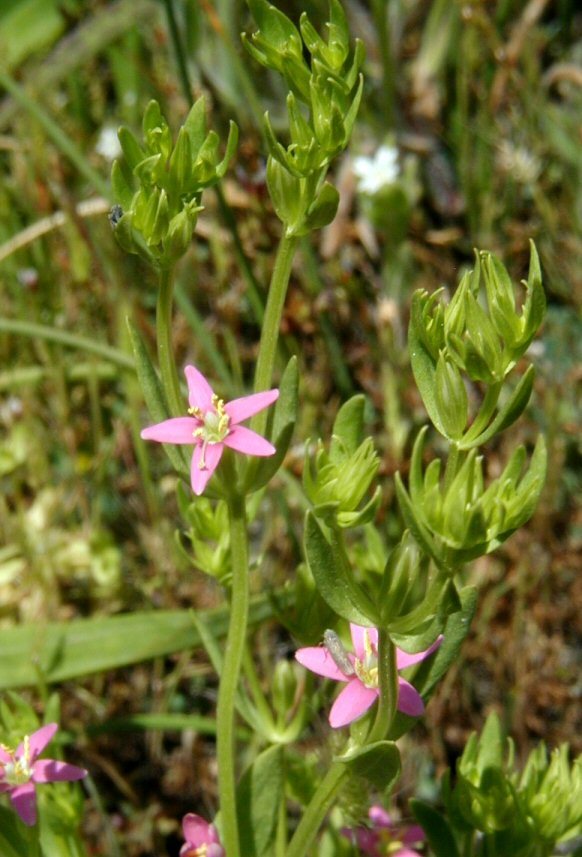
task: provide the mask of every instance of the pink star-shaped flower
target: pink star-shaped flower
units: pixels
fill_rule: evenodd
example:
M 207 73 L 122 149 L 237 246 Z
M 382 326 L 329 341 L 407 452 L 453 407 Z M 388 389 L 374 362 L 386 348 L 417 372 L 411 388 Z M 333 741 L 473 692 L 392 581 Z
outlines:
M 200 495 L 219 464 L 225 445 L 239 452 L 257 456 L 269 456 L 275 453 L 275 447 L 264 438 L 240 423 L 272 404 L 279 397 L 279 391 L 275 389 L 239 398 L 225 404 L 213 391 L 205 377 L 193 366 L 186 366 L 185 371 L 189 394 L 189 416 L 172 418 L 144 429 L 140 434 L 143 439 L 172 444 L 186 444 L 194 446 L 191 464 L 191 485 L 195 494 Z
M 372 857 L 380 857 L 388 853 L 393 857 L 421 857 L 420 853 L 409 846 L 420 846 L 426 839 L 423 829 L 417 825 L 406 828 L 399 828 L 392 820 L 390 815 L 379 805 L 370 807 L 369 814 L 371 827 L 360 827 L 354 830 L 348 829 L 343 829 L 342 834 L 353 841 L 361 852 Z
M 378 630 L 350 624 L 351 635 L 355 654 L 344 652 L 334 657 L 328 648 L 322 646 L 302 648 L 297 651 L 295 657 L 305 667 L 316 674 L 342 682 L 347 683 L 335 701 L 330 711 L 329 720 L 331 727 L 337 728 L 347 725 L 361 716 L 368 710 L 379 696 L 378 675 Z M 412 685 L 399 676 L 398 710 L 411 716 L 420 716 L 424 710 L 424 704 L 420 695 Z M 443 639 L 441 635 L 430 648 L 423 652 L 411 655 L 397 649 L 397 669 L 402 670 L 425 659 L 439 647 Z
M 40 754 L 52 739 L 58 728 L 57 724 L 53 723 L 42 727 L 29 736 L 25 736 L 23 740 L 14 751 L 0 744 L 0 793 L 8 793 L 13 807 L 25 824 L 31 826 L 35 824 L 37 815 L 36 804 L 36 784 L 78 780 L 88 775 L 86 770 L 63 762 L 49 759 L 37 760 Z
M 220 843 L 217 831 L 213 824 L 207 822 L 201 817 L 192 813 L 188 813 L 183 820 L 183 834 L 186 841 L 180 851 L 180 857 L 225 857 L 225 852 Z

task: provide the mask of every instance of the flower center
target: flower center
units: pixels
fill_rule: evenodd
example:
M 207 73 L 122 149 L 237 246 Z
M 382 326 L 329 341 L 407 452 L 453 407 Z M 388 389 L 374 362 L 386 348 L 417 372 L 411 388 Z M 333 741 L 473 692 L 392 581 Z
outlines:
M 195 847 L 185 852 L 184 857 L 207 857 L 208 853 L 208 845 L 205 843 L 200 846 Z
M 21 756 L 16 757 L 15 752 L 3 745 L 0 745 L 4 751 L 8 753 L 11 757 L 11 761 L 0 764 L 4 774 L 4 782 L 11 786 L 19 786 L 25 784 L 30 781 L 33 771 L 29 762 L 30 756 L 29 737 L 25 735 L 24 742 L 24 750 Z
M 201 470 L 206 469 L 205 455 L 207 446 L 223 442 L 230 432 L 230 417 L 225 411 L 225 402 L 217 396 L 212 395 L 212 408 L 204 411 L 197 407 L 189 408 L 188 413 L 203 423 L 193 431 L 193 437 L 202 442 L 202 453 L 199 464 Z M 205 857 L 203 852 L 195 857 Z
M 377 653 L 372 645 L 367 629 L 364 634 L 364 648 L 365 652 L 362 660 L 355 658 L 354 663 L 354 669 L 357 676 L 365 687 L 373 689 L 377 689 L 379 685 Z

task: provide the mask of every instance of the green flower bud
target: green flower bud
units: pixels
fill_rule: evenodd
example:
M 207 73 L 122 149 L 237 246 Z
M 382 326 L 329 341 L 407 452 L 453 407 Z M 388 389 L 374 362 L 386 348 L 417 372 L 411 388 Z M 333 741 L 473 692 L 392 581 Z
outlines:
M 189 247 L 203 189 L 217 182 L 224 174 L 236 147 L 238 132 L 235 124 L 231 123 L 224 157 L 220 160 L 218 136 L 213 131 L 207 132 L 204 99 L 199 99 L 191 109 L 174 146 L 169 127 L 157 103 L 153 100 L 146 109 L 143 121 L 144 142 L 142 147 L 128 129 L 120 129 L 119 136 L 125 161 L 113 163 L 112 186 L 128 219 L 117 224 L 115 233 L 124 249 L 144 255 L 142 247 L 147 247 L 147 259 L 153 264 L 164 267 L 174 264 Z
M 460 371 L 449 357 L 446 351 L 440 353 L 437 363 L 436 371 L 435 400 L 441 423 L 450 439 L 456 440 L 460 439 L 466 427 L 468 416 L 468 401 L 467 392 Z

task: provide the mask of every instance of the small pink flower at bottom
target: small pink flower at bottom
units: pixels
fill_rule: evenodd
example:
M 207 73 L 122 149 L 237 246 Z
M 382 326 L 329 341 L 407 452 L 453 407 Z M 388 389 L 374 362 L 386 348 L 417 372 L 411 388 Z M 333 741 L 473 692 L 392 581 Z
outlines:
M 350 624 L 350 628 L 355 655 L 344 651 L 337 654 L 323 646 L 302 648 L 297 651 L 295 657 L 304 666 L 316 674 L 339 681 L 347 683 L 346 687 L 342 690 L 332 706 L 329 717 L 330 725 L 334 728 L 345 726 L 360 717 L 369 709 L 379 696 L 378 671 L 378 630 Z M 399 676 L 398 710 L 410 716 L 420 716 L 424 710 L 424 704 L 420 695 L 412 685 Z M 443 639 L 441 635 L 426 651 L 411 655 L 397 649 L 397 669 L 402 670 L 425 659 L 439 647 Z
M 87 776 L 87 770 L 59 761 L 48 759 L 39 760 L 38 757 L 52 739 L 58 728 L 57 724 L 52 723 L 42 727 L 30 735 L 25 737 L 15 750 L 0 744 L 0 793 L 8 793 L 13 807 L 25 824 L 32 827 L 36 822 L 36 784 L 78 780 Z
M 269 456 L 275 453 L 275 447 L 259 434 L 241 425 L 243 421 L 271 405 L 279 397 L 279 391 L 275 389 L 239 398 L 225 404 L 213 391 L 204 376 L 193 366 L 186 366 L 185 371 L 189 394 L 189 416 L 172 418 L 142 430 L 141 435 L 143 439 L 165 443 L 193 445 L 194 449 L 191 462 L 191 486 L 195 494 L 201 495 L 219 463 L 225 446 L 242 453 L 257 456 Z
M 341 833 L 357 845 L 361 852 L 369 857 L 383 857 L 388 854 L 392 857 L 421 857 L 418 851 L 408 846 L 420 846 L 426 839 L 423 829 L 417 825 L 406 828 L 400 828 L 394 824 L 390 816 L 381 806 L 376 805 L 369 808 L 370 828 L 343 829 Z
M 217 831 L 213 824 L 207 822 L 201 817 L 192 813 L 188 813 L 183 820 L 183 834 L 186 841 L 180 851 L 180 857 L 225 857 L 225 852 L 220 843 Z

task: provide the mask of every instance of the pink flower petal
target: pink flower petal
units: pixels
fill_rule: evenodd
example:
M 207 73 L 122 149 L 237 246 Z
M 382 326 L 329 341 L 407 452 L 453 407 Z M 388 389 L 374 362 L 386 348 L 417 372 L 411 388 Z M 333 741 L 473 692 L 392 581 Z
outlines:
M 12 761 L 12 757 L 11 754 L 0 746 L 0 763 L 8 763 Z M 0 768 L 0 776 L 2 775 L 2 771 Z
M 32 781 L 36 783 L 45 783 L 61 781 L 72 781 L 81 779 L 87 776 L 87 771 L 79 767 L 61 761 L 44 759 L 34 762 L 33 769 Z
M 422 857 L 422 855 L 418 852 L 409 848 L 405 847 L 406 848 L 399 849 L 394 855 L 394 857 Z
M 401 841 L 406 844 L 418 844 L 424 842 L 426 838 L 424 830 L 418 825 L 414 825 L 407 828 L 401 833 L 400 838 Z
M 398 710 L 410 716 L 415 717 L 420 716 L 424 711 L 424 704 L 422 698 L 416 689 L 407 681 L 399 677 L 398 681 L 399 687 Z
M 441 644 L 444 638 L 441 634 L 434 643 L 426 650 L 422 652 L 414 654 L 409 654 L 397 648 L 397 669 L 399 670 L 404 669 L 417 663 L 429 657 Z
M 50 742 L 59 728 L 55 722 L 44 726 L 37 730 L 29 736 L 30 761 L 34 761 Z M 20 758 L 24 752 L 24 741 L 19 744 L 15 755 Z
M 225 405 L 225 411 L 229 416 L 233 424 L 237 424 L 259 412 L 273 403 L 279 397 L 279 390 L 274 389 L 267 391 L 258 393 L 233 400 Z
M 221 442 L 216 444 L 208 444 L 204 452 L 205 467 L 201 469 L 200 465 L 203 453 L 203 445 L 197 445 L 194 450 L 191 462 L 191 484 L 193 492 L 197 495 L 201 495 L 219 463 L 224 446 Z
M 361 716 L 369 709 L 378 697 L 378 690 L 365 687 L 359 679 L 351 679 L 336 699 L 330 711 L 329 721 L 332 728 L 338 728 L 347 725 Z
M 201 817 L 192 813 L 188 813 L 184 818 L 182 824 L 184 837 L 187 841 L 187 845 L 197 847 L 217 841 L 216 835 L 211 831 L 212 825 Z
M 37 815 L 36 808 L 36 798 L 35 787 L 33 783 L 29 782 L 21 786 L 18 786 L 11 791 L 10 798 L 13 807 L 24 823 L 28 826 L 33 826 L 36 822 Z
M 368 814 L 370 820 L 374 826 L 390 829 L 394 827 L 394 825 L 390 815 L 381 805 L 373 805 L 370 809 Z
M 189 405 L 193 408 L 195 407 L 204 412 L 212 407 L 212 403 L 213 391 L 205 377 L 192 365 L 187 365 L 185 371 L 189 394 Z
M 141 431 L 141 435 L 142 439 L 173 444 L 188 444 L 193 445 L 197 442 L 193 435 L 195 430 L 202 424 L 197 420 L 192 417 L 179 417 L 177 418 L 172 418 L 146 428 Z
M 349 680 L 341 671 L 325 647 L 320 646 L 318 647 L 309 647 L 301 648 L 295 652 L 295 657 L 298 662 L 311 671 L 324 677 L 344 682 Z
M 276 448 L 264 438 L 253 431 L 240 425 L 236 425 L 224 440 L 224 444 L 229 447 L 240 452 L 257 456 L 270 456 L 276 452 Z
M 370 643 L 376 652 L 377 651 L 378 645 L 378 632 L 376 628 L 367 628 L 351 623 L 350 624 L 350 630 L 355 653 L 358 660 L 364 660 L 366 652 L 365 647 L 365 636 L 367 632 Z

